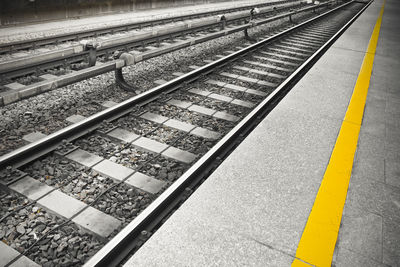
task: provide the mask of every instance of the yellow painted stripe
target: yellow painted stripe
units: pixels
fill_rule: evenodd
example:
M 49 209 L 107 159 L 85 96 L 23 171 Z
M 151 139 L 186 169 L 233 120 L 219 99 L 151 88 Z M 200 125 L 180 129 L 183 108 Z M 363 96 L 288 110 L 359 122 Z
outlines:
M 331 266 L 333 254 L 338 235 L 343 209 L 345 202 L 349 183 L 363 115 L 373 64 L 384 8 L 384 2 L 370 40 L 351 99 L 328 165 L 300 241 L 296 253 L 296 259 L 292 262 L 292 267 L 303 266 Z

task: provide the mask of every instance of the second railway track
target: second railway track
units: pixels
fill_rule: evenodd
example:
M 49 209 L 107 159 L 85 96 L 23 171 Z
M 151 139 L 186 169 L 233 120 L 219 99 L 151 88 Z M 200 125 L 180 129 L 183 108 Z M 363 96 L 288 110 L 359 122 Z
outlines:
M 251 24 L 247 12 L 236 15 L 226 15 L 227 20 L 223 22 L 212 18 L 206 20 L 192 21 L 160 28 L 152 28 L 122 37 L 112 38 L 93 43 L 73 45 L 62 49 L 21 58 L 14 59 L 0 63 L 0 106 L 5 105 L 51 90 L 117 69 L 129 63 L 116 61 L 113 53 L 124 51 L 134 55 L 134 64 L 163 54 L 241 31 L 246 31 L 256 25 L 261 25 L 280 20 L 290 19 L 294 16 L 322 9 L 335 3 L 332 1 L 304 7 L 301 1 L 287 2 L 283 1 L 278 5 L 276 10 L 271 7 L 254 16 Z M 124 87 L 129 89 L 129 85 Z
M 226 56 L 217 56 L 208 64 L 201 66 L 191 66 L 194 70 L 186 74 L 174 73 L 179 77 L 169 81 L 159 80 L 160 86 L 120 103 L 105 103 L 109 108 L 87 118 L 80 116 L 70 117 L 71 125 L 48 136 L 37 133 L 24 137 L 29 144 L 0 157 L 1 179 L 3 186 L 3 200 L 12 203 L 12 210 L 0 210 L 0 231 L 4 232 L 3 241 L 40 265 L 83 264 L 91 257 L 87 265 L 109 266 L 118 264 L 141 245 L 173 209 L 188 196 L 216 165 L 276 103 L 366 7 L 365 3 L 351 1 L 317 17 Z M 11 234 L 13 228 L 17 234 Z
M 253 8 L 261 8 L 284 3 L 289 3 L 292 1 L 288 0 L 287 1 L 271 2 L 252 5 L 248 5 L 220 10 L 203 12 L 191 14 L 169 17 L 122 24 L 117 25 L 72 32 L 69 33 L 57 34 L 51 36 L 31 39 L 26 41 L 24 40 L 4 43 L 0 44 L 0 55 L 13 52 L 30 49 L 34 49 L 49 45 L 65 43 L 66 42 L 77 41 L 88 38 L 96 38 L 100 36 L 133 30 L 140 29 L 147 27 L 153 27 L 159 25 L 187 20 L 207 17 L 243 11 L 247 11 Z

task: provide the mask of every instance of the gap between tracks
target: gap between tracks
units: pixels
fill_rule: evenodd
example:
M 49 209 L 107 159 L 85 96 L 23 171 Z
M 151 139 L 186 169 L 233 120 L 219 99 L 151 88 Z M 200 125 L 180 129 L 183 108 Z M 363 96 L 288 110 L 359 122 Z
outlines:
M 314 266 L 331 266 L 334 251 L 339 231 L 344 206 L 347 194 L 355 154 L 364 111 L 373 65 L 384 9 L 385 1 L 384 1 L 378 18 L 368 45 L 350 102 L 347 110 L 329 162 L 303 233 L 296 252 L 296 257 L 292 264 L 292 267 L 316 265 Z

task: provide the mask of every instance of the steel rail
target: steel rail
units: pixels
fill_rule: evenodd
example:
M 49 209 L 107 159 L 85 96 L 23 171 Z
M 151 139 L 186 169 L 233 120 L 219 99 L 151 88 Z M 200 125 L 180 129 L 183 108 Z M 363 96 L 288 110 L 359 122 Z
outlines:
M 137 246 L 131 241 L 135 239 L 141 239 L 141 235 L 146 234 L 149 228 L 156 226 L 181 200 L 182 195 L 187 196 L 187 188 L 201 182 L 210 170 L 214 168 L 215 162 L 226 156 L 233 147 L 261 121 L 290 89 L 315 63 L 325 52 L 340 36 L 362 13 L 374 1 L 371 0 L 333 36 L 280 85 L 248 115 L 224 137 L 208 152 L 177 180 L 148 207 L 88 261 L 84 266 L 88 267 L 95 266 L 116 266 L 122 262 L 125 258 Z M 203 71 L 207 70 L 209 66 L 214 64 L 221 65 L 226 63 L 236 57 L 252 51 L 263 45 L 279 38 L 283 35 L 324 17 L 329 14 L 352 3 L 356 3 L 356 1 L 352 1 L 325 13 L 315 18 L 291 28 L 285 32 L 269 38 L 217 61 L 202 68 Z
M 214 11 L 203 12 L 165 18 L 143 21 L 141 22 L 127 23 L 120 25 L 103 27 L 95 29 L 81 31 L 70 33 L 59 34 L 51 36 L 32 39 L 28 41 L 18 41 L 2 44 L 0 44 L 0 54 L 10 52 L 14 50 L 18 50 L 60 42 L 73 41 L 85 38 L 123 31 L 126 31 L 136 29 L 141 29 L 142 27 L 153 26 L 170 22 L 182 21 L 183 20 L 217 15 L 221 14 L 230 13 L 246 10 L 257 7 L 258 8 L 270 6 L 277 4 L 281 4 L 295 2 L 298 0 L 287 0 L 285 1 L 279 1 L 233 8 Z
M 81 121 L 49 135 L 37 141 L 24 146 L 0 157 L 0 170 L 4 169 L 8 166 L 19 167 L 53 150 L 65 140 L 70 141 L 84 135 L 97 128 L 100 123 L 111 118 L 119 117 L 127 113 L 136 105 L 145 103 L 161 94 L 178 88 L 183 84 L 195 80 L 202 75 L 212 72 L 214 68 L 224 65 L 242 55 L 258 47 L 274 40 L 313 21 L 321 16 L 321 15 L 307 21 L 264 40 L 209 64 L 192 71 L 180 77 L 174 79 L 162 85 L 156 87 L 139 95 L 133 97 L 105 110 L 91 116 Z M 348 4 L 347 3 L 323 14 L 334 11 Z M 111 69 L 112 65 L 108 64 L 110 67 Z

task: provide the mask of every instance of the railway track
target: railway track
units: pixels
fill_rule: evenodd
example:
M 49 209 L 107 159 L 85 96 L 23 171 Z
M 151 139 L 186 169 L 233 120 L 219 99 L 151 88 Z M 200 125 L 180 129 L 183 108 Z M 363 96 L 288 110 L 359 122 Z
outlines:
M 247 12 L 234 15 L 226 15 L 226 20 L 222 21 L 212 19 L 189 22 L 156 29 L 152 29 L 118 38 L 104 40 L 97 43 L 81 44 L 26 58 L 25 57 L 0 63 L 0 75 L 1 79 L 0 90 L 0 106 L 5 105 L 51 90 L 99 75 L 117 69 L 127 64 L 113 59 L 116 52 L 128 52 L 134 56 L 134 64 L 176 50 L 240 31 L 246 31 L 254 26 L 261 25 L 275 21 L 287 19 L 291 20 L 293 16 L 306 12 L 311 12 L 325 8 L 334 2 L 329 2 L 306 7 L 299 1 L 290 2 L 286 1 L 275 9 L 271 8 L 266 9 L 253 18 L 252 23 L 248 23 L 249 17 Z M 295 11 L 287 11 L 295 7 Z M 130 86 L 124 86 L 128 91 Z
M 67 42 L 73 42 L 89 38 L 96 38 L 100 36 L 117 33 L 146 28 L 171 23 L 207 17 L 216 16 L 221 14 L 225 14 L 243 11 L 248 11 L 254 8 L 262 8 L 286 3 L 295 2 L 295 0 L 288 0 L 284 1 L 271 2 L 253 5 L 249 5 L 219 10 L 203 12 L 191 14 L 163 18 L 122 24 L 113 26 L 102 27 L 88 30 L 53 35 L 48 37 L 36 38 L 28 40 L 11 42 L 0 44 L 0 55 L 23 50 L 31 49 L 35 49 L 46 46 L 55 44 L 58 45 Z
M 4 188 L 2 200 L 10 204 L 10 210 L 0 210 L 0 230 L 6 243 L 41 265 L 82 264 L 89 259 L 86 266 L 113 266 L 119 264 L 142 244 L 169 214 L 181 204 L 210 172 L 279 101 L 341 34 L 362 12 L 369 4 L 351 1 L 323 14 L 228 55 L 217 55 L 203 66 L 191 66 L 194 70 L 186 74 L 176 73 L 177 78 L 169 81 L 158 81 L 160 85 L 151 90 L 119 103 L 105 103 L 110 107 L 88 118 L 74 116 L 69 118 L 70 126 L 46 137 L 38 133 L 24 137 L 29 144 L 0 157 L 0 178 Z

